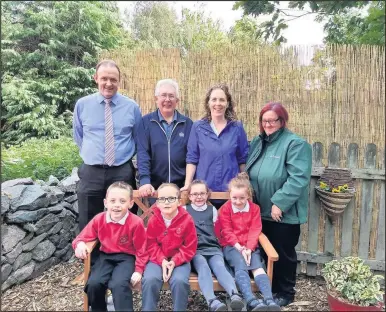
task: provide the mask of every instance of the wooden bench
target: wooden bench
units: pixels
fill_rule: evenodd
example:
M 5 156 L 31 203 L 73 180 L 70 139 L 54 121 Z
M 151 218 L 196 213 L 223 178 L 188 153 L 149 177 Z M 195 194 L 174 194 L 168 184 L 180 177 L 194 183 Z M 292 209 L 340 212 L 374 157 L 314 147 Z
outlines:
M 278 255 L 277 253 L 268 239 L 262 232 L 259 237 L 259 244 L 264 250 L 267 255 L 267 273 L 272 285 L 273 271 L 273 263 L 278 260 Z M 133 195 L 135 203 L 138 205 L 138 211 L 141 218 L 143 219 L 146 227 L 149 218 L 152 214 L 153 205 L 149 207 L 148 201 L 146 198 L 142 199 L 137 190 L 135 190 Z M 87 257 L 84 261 L 83 284 L 87 282 L 90 273 L 91 261 L 90 257 Z M 189 281 L 191 290 L 199 291 L 198 277 L 195 273 L 191 273 Z M 210 198 L 211 199 L 229 199 L 229 192 L 212 192 Z M 213 277 L 214 291 L 224 292 L 224 290 L 215 277 Z M 187 192 L 182 192 L 180 202 L 181 205 L 185 205 L 188 200 Z M 84 311 L 88 311 L 89 309 L 87 294 L 84 292 Z M 91 252 L 96 245 L 97 241 L 85 243 Z M 259 291 L 253 279 L 251 279 L 251 285 L 254 292 Z M 131 288 L 136 291 L 141 291 L 141 283 L 139 282 L 136 286 Z M 167 291 L 169 288 L 169 284 L 164 282 L 162 289 Z

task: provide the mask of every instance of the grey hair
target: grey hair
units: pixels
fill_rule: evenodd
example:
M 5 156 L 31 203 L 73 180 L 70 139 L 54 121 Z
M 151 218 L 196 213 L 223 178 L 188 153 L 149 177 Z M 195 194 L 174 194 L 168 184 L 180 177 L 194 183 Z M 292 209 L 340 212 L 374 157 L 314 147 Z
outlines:
M 179 87 L 177 82 L 173 79 L 162 79 L 157 82 L 155 89 L 155 96 L 158 96 L 159 94 L 159 90 L 162 86 L 167 85 L 168 85 L 172 86 L 175 90 L 175 94 L 177 99 L 179 99 Z

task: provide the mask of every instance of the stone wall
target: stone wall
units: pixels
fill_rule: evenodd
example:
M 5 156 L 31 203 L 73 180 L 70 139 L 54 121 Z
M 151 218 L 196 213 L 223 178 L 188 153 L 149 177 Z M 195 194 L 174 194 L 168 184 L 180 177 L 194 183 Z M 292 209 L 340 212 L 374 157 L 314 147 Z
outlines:
M 2 236 L 1 255 L 1 290 L 3 291 L 14 285 L 36 277 L 54 265 L 62 261 L 67 261 L 74 255 L 71 243 L 77 232 L 78 204 L 77 197 L 75 193 L 76 183 L 79 180 L 76 167 L 71 175 L 61 181 L 51 175 L 47 183 L 43 181 L 34 181 L 30 178 L 11 180 L 1 184 L 1 232 Z

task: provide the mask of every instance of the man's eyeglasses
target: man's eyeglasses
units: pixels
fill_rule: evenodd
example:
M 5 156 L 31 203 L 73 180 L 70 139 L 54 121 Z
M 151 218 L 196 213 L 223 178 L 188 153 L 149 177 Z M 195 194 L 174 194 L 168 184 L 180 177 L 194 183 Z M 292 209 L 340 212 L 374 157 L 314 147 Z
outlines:
M 164 99 L 169 98 L 169 100 L 173 100 L 175 99 L 175 95 L 171 94 L 163 94 L 165 93 L 159 95 L 162 99 L 166 100 Z
M 159 203 L 165 203 L 166 201 L 170 203 L 176 202 L 175 201 L 179 198 L 177 197 L 160 197 L 155 200 Z
M 270 125 L 274 125 L 281 119 L 279 118 L 275 120 L 262 120 L 262 124 L 264 125 L 268 123 Z
M 190 196 L 192 196 L 196 198 L 200 196 L 201 197 L 203 197 L 208 194 L 206 192 L 202 192 L 200 193 L 191 193 Z

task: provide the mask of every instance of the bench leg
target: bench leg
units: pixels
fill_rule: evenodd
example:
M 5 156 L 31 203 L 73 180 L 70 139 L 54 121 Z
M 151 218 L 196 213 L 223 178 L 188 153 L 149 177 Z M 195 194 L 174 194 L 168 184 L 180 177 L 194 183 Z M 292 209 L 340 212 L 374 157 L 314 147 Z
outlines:
M 273 266 L 274 262 L 270 259 L 268 257 L 267 262 L 268 262 L 267 265 L 267 274 L 269 278 L 271 285 L 272 287 L 273 273 Z

